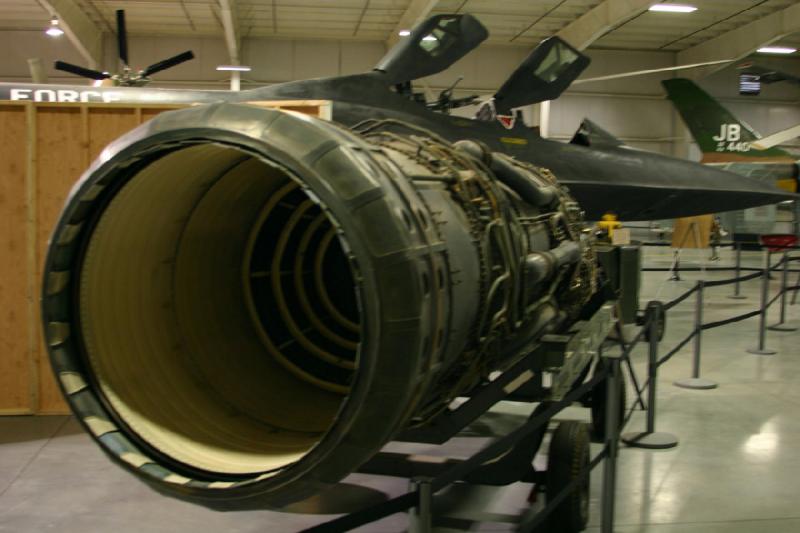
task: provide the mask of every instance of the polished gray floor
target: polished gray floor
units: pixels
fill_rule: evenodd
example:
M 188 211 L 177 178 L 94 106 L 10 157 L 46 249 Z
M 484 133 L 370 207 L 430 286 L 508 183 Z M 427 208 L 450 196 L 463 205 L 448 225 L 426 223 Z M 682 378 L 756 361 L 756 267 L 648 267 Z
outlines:
M 628 533 L 800 532 L 800 332 L 769 332 L 767 345 L 779 353 L 770 357 L 745 353 L 755 342 L 757 320 L 752 319 L 703 333 L 702 375 L 720 383 L 716 390 L 696 391 L 673 387 L 672 381 L 690 376 L 691 345 L 662 367 L 659 383 L 657 429 L 677 435 L 681 443 L 673 450 L 657 451 L 623 448 L 620 455 L 616 531 Z M 74 420 L 64 417 L 0 417 L 0 532 L 56 531 L 61 532 L 289 532 L 321 521 L 331 515 L 266 512 L 220 513 L 160 497 L 110 463 L 82 432 Z M 404 481 L 386 477 L 354 475 L 329 495 L 298 505 L 295 511 L 341 512 L 366 502 L 400 494 L 406 489 Z M 451 494 L 457 514 L 463 517 L 502 519 L 525 508 L 529 486 L 514 486 L 498 490 L 460 488 Z M 479 437 L 459 437 L 445 454 L 464 455 L 484 442 L 486 437 L 522 422 L 528 406 L 506 403 L 485 417 L 471 432 Z M 730 286 L 707 290 L 706 320 L 718 320 L 756 307 L 758 282 L 751 282 L 742 287 L 746 300 L 729 300 Z M 681 282 L 667 281 L 667 273 L 646 273 L 641 300 L 668 300 L 690 287 L 696 279 L 722 279 L 730 273 L 685 273 Z M 668 334 L 661 348 L 667 349 L 690 331 L 694 306 L 691 299 L 669 313 Z M 406 516 L 396 515 L 360 531 L 403 531 L 407 526 Z M 591 531 L 599 531 L 600 471 L 593 476 Z M 669 264 L 669 249 L 648 250 L 647 264 Z M 474 524 L 470 530 L 505 531 L 512 527 L 506 522 Z M 684 254 L 683 266 L 702 266 L 705 253 Z M 789 323 L 800 326 L 800 304 L 789 307 Z M 585 410 L 575 408 L 564 412 L 562 418 L 586 418 Z M 635 357 L 637 371 L 643 376 L 644 350 L 637 350 Z M 643 428 L 643 417 L 637 412 L 628 429 Z M 758 256 L 747 255 L 747 264 L 758 264 Z M 723 254 L 723 263 L 730 262 L 729 254 Z

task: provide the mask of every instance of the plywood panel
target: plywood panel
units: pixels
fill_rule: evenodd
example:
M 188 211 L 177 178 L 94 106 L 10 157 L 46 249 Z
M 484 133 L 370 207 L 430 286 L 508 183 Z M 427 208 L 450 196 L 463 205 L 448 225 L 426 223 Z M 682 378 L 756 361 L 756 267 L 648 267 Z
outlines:
M 100 107 L 88 109 L 88 158 L 91 163 L 109 143 L 134 128 L 138 125 L 138 114 L 134 108 Z
M 710 244 L 710 235 L 713 223 L 713 215 L 699 215 L 701 216 L 686 217 L 677 219 L 674 228 L 671 247 L 682 248 L 708 248 Z
M 31 388 L 35 381 L 32 371 L 29 346 L 31 337 L 29 286 L 30 277 L 26 265 L 27 250 L 29 245 L 26 201 L 27 147 L 26 106 L 1 106 L 0 111 L 0 255 L 3 259 L 0 263 L 0 413 L 5 414 L 29 413 L 33 411 Z
M 37 108 L 36 119 L 36 200 L 37 222 L 36 240 L 37 258 L 36 280 L 41 280 L 43 263 L 48 240 L 71 188 L 86 168 L 88 144 L 85 128 L 85 120 L 80 107 L 48 107 L 42 106 Z M 39 392 L 38 412 L 43 413 L 60 413 L 67 412 L 67 408 L 53 376 L 43 343 L 41 343 L 35 356 L 39 372 Z M 37 285 L 37 294 L 41 291 Z
M 67 413 L 68 409 L 54 378 L 41 337 L 38 307 L 43 264 L 49 238 L 70 190 L 91 162 L 107 144 L 141 123 L 179 106 L 153 105 L 148 107 L 98 104 L 25 104 L 0 104 L 0 252 L 4 260 L 0 263 L 0 414 L 38 413 L 43 414 Z M 262 105 L 283 107 L 326 118 L 330 117 L 330 102 L 320 101 L 259 102 Z

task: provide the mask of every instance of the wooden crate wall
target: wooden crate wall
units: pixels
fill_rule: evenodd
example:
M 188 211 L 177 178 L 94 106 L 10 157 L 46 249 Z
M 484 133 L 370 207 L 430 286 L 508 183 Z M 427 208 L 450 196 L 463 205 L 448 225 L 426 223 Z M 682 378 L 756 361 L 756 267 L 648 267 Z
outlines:
M 82 104 L 17 102 L 0 102 L 0 264 L 0 415 L 39 414 L 62 414 L 69 412 L 53 376 L 42 340 L 39 319 L 39 298 L 42 269 L 48 239 L 72 186 L 107 144 L 138 125 L 165 111 L 179 107 L 163 105 Z M 295 110 L 326 118 L 330 118 L 330 102 L 308 101 L 258 102 L 254 104 Z

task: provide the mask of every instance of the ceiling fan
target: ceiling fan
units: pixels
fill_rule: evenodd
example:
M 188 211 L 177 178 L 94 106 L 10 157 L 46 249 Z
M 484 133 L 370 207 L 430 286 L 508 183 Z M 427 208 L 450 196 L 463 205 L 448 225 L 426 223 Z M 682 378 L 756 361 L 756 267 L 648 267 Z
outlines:
M 116 10 L 118 56 L 122 64 L 122 71 L 114 74 L 87 68 L 61 61 L 56 61 L 54 67 L 56 69 L 94 80 L 101 80 L 110 79 L 114 86 L 133 87 L 143 87 L 151 81 L 150 76 L 156 73 L 167 69 L 189 60 L 195 57 L 192 51 L 186 51 L 148 66 L 141 70 L 135 71 L 129 66 L 128 45 L 124 10 Z

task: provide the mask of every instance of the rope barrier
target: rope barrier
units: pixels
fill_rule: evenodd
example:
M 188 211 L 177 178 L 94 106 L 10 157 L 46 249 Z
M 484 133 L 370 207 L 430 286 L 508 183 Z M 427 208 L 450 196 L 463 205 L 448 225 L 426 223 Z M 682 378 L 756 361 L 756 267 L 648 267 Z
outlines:
M 735 270 L 735 266 L 730 267 L 682 267 L 678 270 L 681 272 L 701 272 L 726 271 Z M 670 272 L 676 270 L 669 267 L 643 267 L 640 271 L 647 272 Z M 764 268 L 750 267 L 740 267 L 741 272 L 742 271 L 762 272 Z M 770 268 L 770 272 L 776 270 L 776 267 L 782 265 L 782 260 L 777 263 Z M 789 269 L 788 271 L 792 273 L 800 272 L 800 269 Z
M 626 414 L 622 422 L 620 428 L 621 432 L 627 425 L 629 421 L 632 417 L 634 412 L 637 410 L 636 407 L 639 400 L 634 400 L 631 404 L 626 410 Z M 643 385 L 642 390 L 646 389 L 646 385 Z M 641 409 L 646 411 L 646 408 Z
M 642 242 L 641 244 L 642 246 L 663 247 L 673 247 L 671 243 L 672 242 L 653 241 L 651 242 Z M 720 247 L 733 247 L 737 244 L 734 242 L 727 242 L 725 243 L 721 243 L 715 246 Z M 752 245 L 755 246 L 760 246 L 760 243 L 753 242 Z
M 763 277 L 765 271 L 761 268 L 743 268 L 739 270 L 752 270 L 754 273 L 723 280 L 705 281 L 703 286 L 708 287 L 722 286 L 734 283 L 748 281 Z M 706 323 L 700 326 L 700 330 L 707 330 L 745 320 L 759 315 L 762 311 L 759 309 L 725 319 Z M 689 343 L 698 332 L 693 331 L 657 362 L 658 366 L 665 363 Z M 662 306 L 665 312 L 683 302 L 700 288 L 696 285 Z M 795 285 L 782 288 L 764 307 L 768 308 L 778 300 L 783 293 L 800 290 L 800 285 Z M 770 267 L 770 271 L 776 270 L 786 262 L 800 261 L 800 256 L 795 257 L 784 257 Z M 628 355 L 639 341 L 647 326 L 646 324 L 632 342 L 627 345 L 623 355 Z M 671 270 L 666 268 L 643 268 L 642 271 L 666 271 Z M 625 424 L 630 418 L 634 410 L 636 401 L 625 418 Z M 722 267 L 703 269 L 706 270 L 729 270 L 732 268 Z M 650 382 L 643 382 L 642 391 L 648 386 Z M 800 270 L 786 269 L 790 272 L 796 272 Z M 683 270 L 703 270 L 697 268 Z
M 707 330 L 741 321 L 757 316 L 761 313 L 761 309 L 759 309 L 729 318 L 703 324 L 700 327 L 701 330 Z M 712 287 L 725 285 L 737 282 L 747 281 L 758 278 L 763 277 L 763 269 L 759 269 L 758 271 L 752 274 L 724 280 L 708 281 L 704 283 L 705 287 Z M 693 339 L 697 332 L 693 331 L 658 361 L 658 367 L 665 363 L 684 347 Z M 697 285 L 664 305 L 664 312 L 681 303 L 699 289 Z M 764 307 L 768 308 L 778 300 L 783 293 L 795 290 L 800 290 L 800 285 L 782 288 Z M 771 270 L 783 264 L 785 260 L 783 259 L 770 268 Z M 800 260 L 800 257 L 796 258 L 787 258 L 786 261 Z
M 665 363 L 684 347 L 692 340 L 697 333 L 697 331 L 693 331 L 674 348 L 664 356 L 657 361 L 657 366 L 660 366 Z
M 705 284 L 706 287 L 711 287 L 727 285 L 732 283 L 748 281 L 753 279 L 757 279 L 763 275 L 763 271 L 759 268 L 758 271 L 748 275 L 722 280 L 706 281 Z
M 795 245 L 789 246 L 767 246 L 755 241 L 750 241 L 746 242 L 741 242 L 738 244 L 744 244 L 753 251 L 768 249 L 773 251 L 777 251 L 800 250 L 800 246 Z M 641 246 L 662 247 L 673 247 L 671 243 L 663 242 L 642 242 Z M 735 247 L 737 243 L 735 242 L 728 242 L 714 245 L 721 248 L 724 247 Z
M 701 325 L 701 329 L 704 330 L 710 329 L 745 320 L 752 317 L 757 316 L 762 312 L 758 309 L 753 311 L 722 320 L 707 323 Z
M 677 270 L 681 272 L 729 271 L 735 269 L 735 265 L 730 267 L 681 267 Z M 647 272 L 670 272 L 677 269 L 670 267 L 643 267 L 640 271 Z M 751 271 L 761 271 L 761 268 L 749 267 L 740 267 L 740 270 Z
M 784 291 L 779 291 L 773 298 L 769 300 L 765 306 L 767 309 L 780 298 Z
M 664 311 L 667 311 L 673 307 L 679 304 L 688 298 L 692 294 L 698 290 L 698 286 L 696 285 L 690 289 L 686 292 L 674 299 L 664 305 Z

